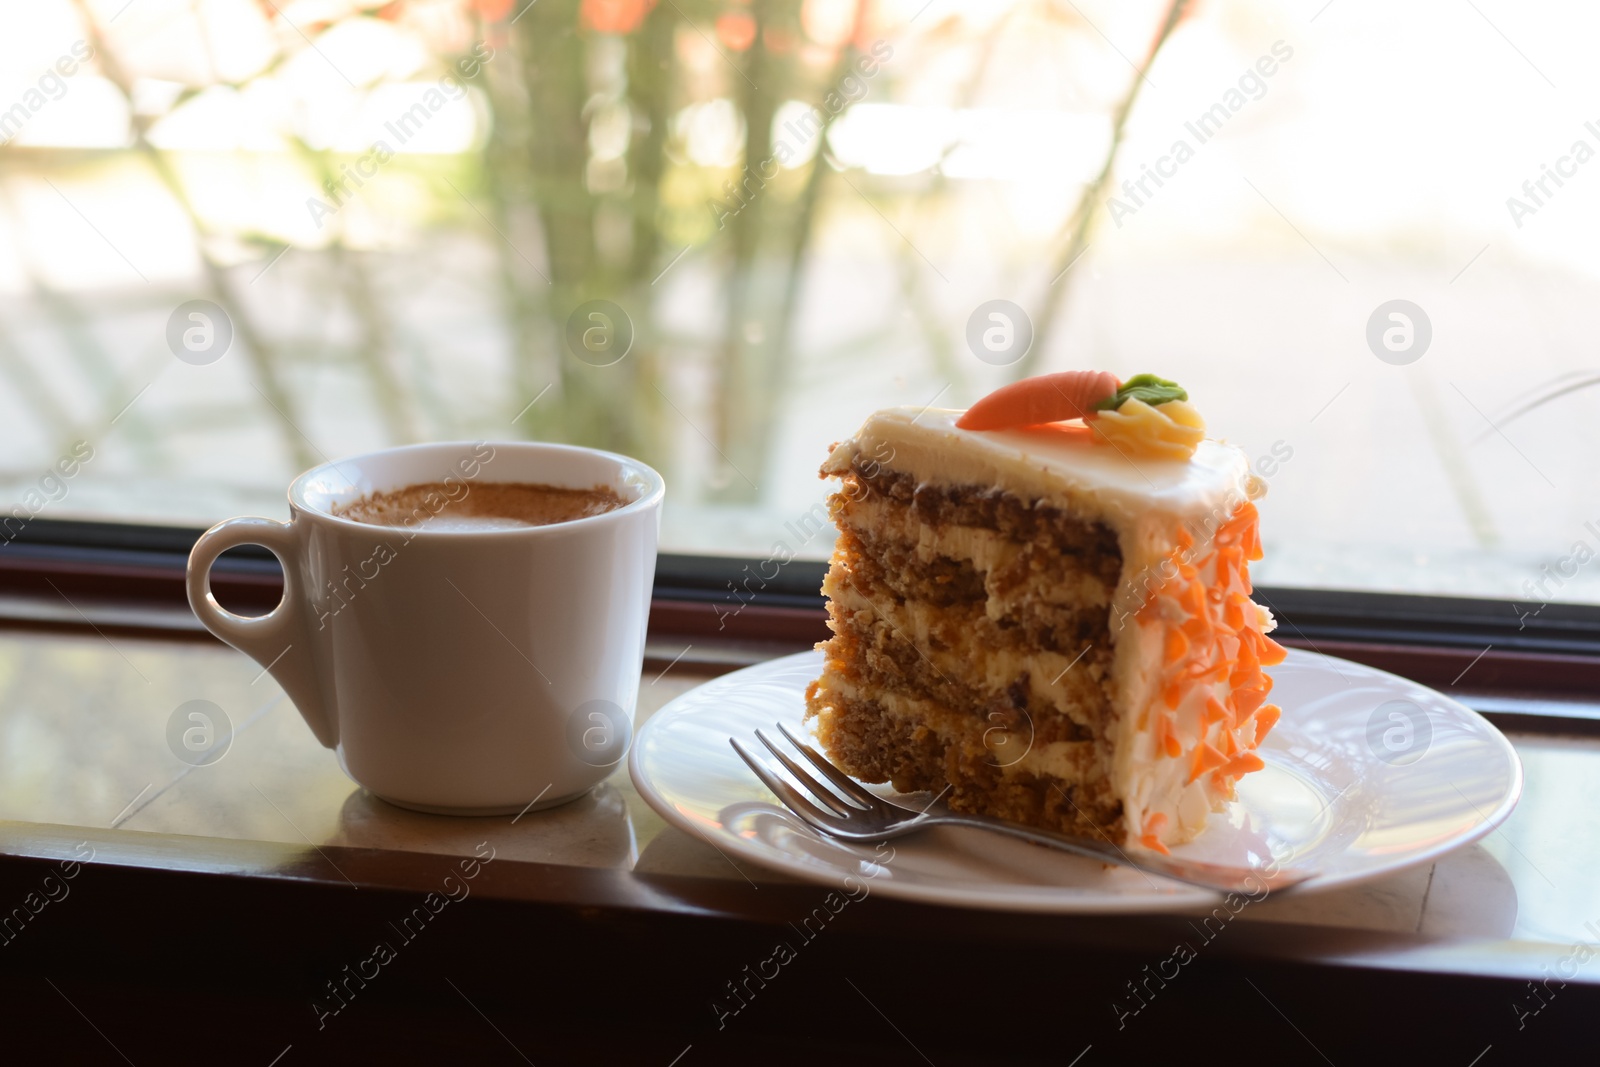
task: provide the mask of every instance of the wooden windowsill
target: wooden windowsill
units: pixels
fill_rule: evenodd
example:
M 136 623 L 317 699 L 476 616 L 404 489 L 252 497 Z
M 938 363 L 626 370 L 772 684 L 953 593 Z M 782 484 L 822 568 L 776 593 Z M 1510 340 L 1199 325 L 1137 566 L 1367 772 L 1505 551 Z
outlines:
M 1388 1048 L 1468 1063 L 1488 1045 L 1513 1060 L 1545 1055 L 1582 1035 L 1600 964 L 1581 969 L 1538 1017 L 1513 1012 L 1600 924 L 1591 889 L 1600 879 L 1600 827 L 1590 812 L 1600 753 L 1594 733 L 1596 664 L 1579 657 L 1319 641 L 1319 649 L 1410 676 L 1477 705 L 1509 732 L 1526 765 L 1528 792 L 1513 819 L 1488 840 L 1372 886 L 1262 902 L 1163 986 L 1148 978 L 1193 931 L 1194 916 L 1020 916 L 934 908 L 872 898 L 851 904 L 765 986 L 748 979 L 828 892 L 751 868 L 660 822 L 620 770 L 589 798 L 515 822 L 422 816 L 388 807 L 350 783 L 256 666 L 201 631 L 165 575 L 36 571 L 0 580 L 0 737 L 20 739 L 0 752 L 0 905 L 21 904 L 53 880 L 71 893 L 39 908 L 0 947 L 0 993 L 11 1010 L 79 1028 L 86 1049 L 102 1047 L 75 1007 L 136 1062 L 163 1061 L 172 1034 L 148 1030 L 158 1004 L 188 1004 L 180 1034 L 227 1062 L 314 1062 L 331 1055 L 479 1055 L 517 1063 L 508 1042 L 534 1062 L 813 1062 L 848 1046 L 851 1059 L 923 1063 L 906 1038 L 935 1062 L 1067 1062 L 1091 1045 L 1085 1064 L 1181 1054 L 1225 1017 L 1265 1057 L 1309 1061 L 1307 1037 L 1334 1063 Z M 750 604 L 734 615 L 700 601 L 654 603 L 640 712 L 646 714 L 710 675 L 807 647 L 827 632 L 821 611 Z M 498 851 L 470 892 L 330 1017 L 327 991 L 482 842 Z M 166 752 L 162 731 L 174 707 L 199 695 L 234 714 L 235 746 L 215 767 L 186 770 Z M 221 595 L 269 607 L 271 583 L 244 582 Z M 1136 1017 L 1126 1017 L 1130 982 L 1156 992 Z M 729 1015 L 728 983 L 749 983 L 745 1007 Z M 60 871 L 92 849 L 70 884 Z M 1411 1023 L 1396 1037 L 1396 1004 Z

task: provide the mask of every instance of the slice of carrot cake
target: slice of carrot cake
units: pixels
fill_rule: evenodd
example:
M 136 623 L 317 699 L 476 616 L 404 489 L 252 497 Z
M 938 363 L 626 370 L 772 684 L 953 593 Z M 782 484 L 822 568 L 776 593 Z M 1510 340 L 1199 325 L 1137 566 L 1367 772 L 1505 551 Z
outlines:
M 840 534 L 825 582 L 831 629 L 823 675 L 808 689 L 808 711 L 829 758 L 861 780 L 944 794 L 952 809 L 1159 849 L 1188 840 L 1231 798 L 1237 778 L 1264 765 L 1254 751 L 1278 717 L 1263 668 L 1282 661 L 1268 611 L 1252 602 L 1248 563 L 1261 557 L 1254 499 L 1264 488 L 1239 449 L 1204 437 L 1204 424 L 1179 386 L 1145 374 L 1123 383 L 1107 373 L 1072 372 L 1023 380 L 989 395 L 968 411 L 889 409 L 872 415 L 853 438 L 834 446 L 821 472 L 842 482 L 828 503 Z

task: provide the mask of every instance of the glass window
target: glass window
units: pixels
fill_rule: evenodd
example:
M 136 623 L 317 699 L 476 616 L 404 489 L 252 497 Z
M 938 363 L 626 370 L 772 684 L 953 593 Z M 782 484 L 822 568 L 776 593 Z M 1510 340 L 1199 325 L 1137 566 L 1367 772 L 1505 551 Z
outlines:
M 573 441 L 634 453 L 668 475 L 665 547 L 678 552 L 825 556 L 817 464 L 871 409 L 896 404 L 961 406 L 1020 374 L 1085 366 L 1181 380 L 1217 434 L 1244 447 L 1272 488 L 1264 507 L 1264 583 L 1600 602 L 1600 513 L 1592 468 L 1600 422 L 1590 330 L 1600 268 L 1600 117 L 1590 50 L 1600 12 L 1579 3 L 1382 5 L 1008 0 L 294 0 L 34 0 L 9 12 L 0 44 L 0 440 L 6 530 L 39 516 L 201 525 L 240 511 L 282 515 L 288 478 L 323 458 L 421 439 L 522 437 Z

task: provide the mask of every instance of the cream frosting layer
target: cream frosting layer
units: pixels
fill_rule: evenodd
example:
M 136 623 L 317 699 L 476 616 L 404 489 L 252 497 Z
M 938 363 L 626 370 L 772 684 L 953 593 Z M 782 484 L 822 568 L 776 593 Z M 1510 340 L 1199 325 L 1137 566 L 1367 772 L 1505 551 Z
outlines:
M 1019 588 L 1007 592 L 999 588 L 995 577 L 1009 566 L 1024 552 L 1021 544 L 992 530 L 952 525 L 936 528 L 920 522 L 911 511 L 878 496 L 850 503 L 850 525 L 874 537 L 887 537 L 911 546 L 918 560 L 926 564 L 942 558 L 968 562 L 984 575 L 990 618 L 998 618 L 1011 602 L 1024 598 L 1053 603 L 1101 607 L 1112 603 L 1099 577 L 1083 571 L 1071 572 L 1055 587 L 1047 589 Z
M 824 474 L 843 474 L 854 460 L 908 473 L 932 484 L 998 486 L 1024 499 L 1039 499 L 1117 528 L 1156 511 L 1180 518 L 1202 519 L 1215 513 L 1217 523 L 1224 522 L 1237 502 L 1253 494 L 1247 458 L 1239 448 L 1213 440 L 1202 441 L 1191 460 L 1134 459 L 1110 447 L 1091 447 L 1087 430 L 1076 433 L 1047 428 L 969 432 L 955 427 L 961 410 L 888 408 L 871 416 L 853 438 L 837 446 L 822 467 Z
M 898 603 L 889 598 L 868 597 L 852 586 L 827 579 L 823 590 L 841 610 L 881 619 L 900 637 L 913 643 L 938 675 L 957 680 L 982 692 L 1003 693 L 1020 678 L 1028 678 L 1027 691 L 1040 704 L 1051 707 L 1088 729 L 1100 727 L 1084 712 L 1085 695 L 1078 690 L 1098 687 L 1093 667 L 1072 656 L 1044 650 L 1027 651 L 1000 649 L 976 650 L 968 647 L 965 633 L 948 633 L 949 614 L 929 604 L 917 602 Z
M 1026 731 L 1007 731 L 994 726 L 983 728 L 982 740 L 986 749 L 993 754 L 996 768 L 1006 777 L 1030 774 L 1055 777 L 1069 786 L 1096 782 L 1108 771 L 1098 760 L 1094 744 L 1088 741 L 1062 741 L 1039 743 Z M 824 700 L 833 695 L 849 699 L 870 699 L 894 717 L 926 727 L 948 744 L 960 742 L 964 739 L 947 731 L 942 716 L 946 709 L 937 703 L 920 697 L 890 692 L 865 692 L 848 680 L 831 673 L 821 681 L 820 690 Z

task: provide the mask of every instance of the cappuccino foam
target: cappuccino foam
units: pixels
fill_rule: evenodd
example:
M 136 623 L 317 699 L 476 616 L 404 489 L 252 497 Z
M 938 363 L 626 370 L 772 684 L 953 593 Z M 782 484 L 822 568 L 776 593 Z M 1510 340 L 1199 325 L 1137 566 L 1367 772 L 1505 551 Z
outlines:
M 602 514 L 629 503 L 609 487 L 598 485 L 584 490 L 529 483 L 418 483 L 401 489 L 379 492 L 335 508 L 335 516 L 371 525 L 405 527 L 452 531 L 500 530 L 550 525 Z

